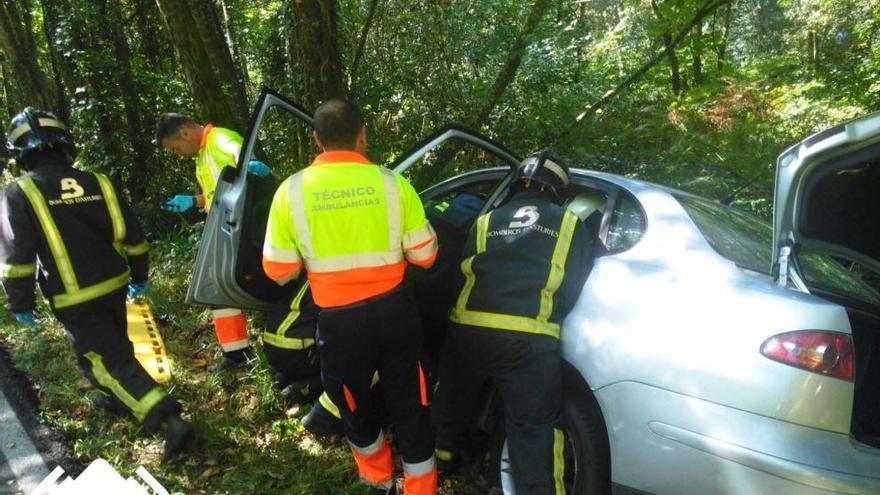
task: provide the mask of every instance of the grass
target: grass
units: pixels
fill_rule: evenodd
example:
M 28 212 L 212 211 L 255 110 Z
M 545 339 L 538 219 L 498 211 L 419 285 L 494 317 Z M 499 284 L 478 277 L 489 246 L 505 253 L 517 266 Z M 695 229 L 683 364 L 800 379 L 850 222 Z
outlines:
M 162 437 L 141 435 L 135 420 L 114 416 L 92 407 L 85 394 L 91 387 L 78 368 L 62 327 L 53 319 L 43 301 L 39 303 L 39 328 L 18 327 L 4 306 L 0 311 L 0 345 L 9 351 L 16 367 L 28 375 L 38 396 L 40 420 L 65 436 L 76 459 L 84 466 L 99 457 L 108 461 L 124 476 L 133 475 L 138 466 L 145 466 L 171 493 L 196 494 L 222 494 L 355 495 L 372 493 L 370 488 L 358 483 L 353 460 L 344 442 L 322 443 L 305 431 L 299 421 L 308 408 L 287 409 L 274 386 L 272 375 L 261 354 L 245 369 L 236 374 L 210 375 L 203 366 L 219 353 L 208 310 L 183 304 L 201 225 L 172 231 L 162 242 L 153 242 L 150 298 L 155 316 L 159 319 L 175 375 L 168 387 L 183 405 L 186 417 L 195 424 L 204 441 L 199 453 L 168 463 L 162 461 Z M 450 480 L 441 479 L 440 494 L 482 495 L 489 491 L 477 474 Z M 249 314 L 249 327 L 253 338 L 262 330 L 262 316 Z

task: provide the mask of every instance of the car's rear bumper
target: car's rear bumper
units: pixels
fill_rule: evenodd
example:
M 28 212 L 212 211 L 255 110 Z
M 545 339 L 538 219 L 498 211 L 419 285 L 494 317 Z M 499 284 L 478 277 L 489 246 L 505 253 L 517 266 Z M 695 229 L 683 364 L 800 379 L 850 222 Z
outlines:
M 653 494 L 761 494 L 796 495 L 837 493 L 850 494 L 880 494 L 880 450 L 853 441 L 849 435 L 800 426 L 635 382 L 622 382 L 597 390 L 596 395 L 602 408 L 610 438 L 613 482 Z

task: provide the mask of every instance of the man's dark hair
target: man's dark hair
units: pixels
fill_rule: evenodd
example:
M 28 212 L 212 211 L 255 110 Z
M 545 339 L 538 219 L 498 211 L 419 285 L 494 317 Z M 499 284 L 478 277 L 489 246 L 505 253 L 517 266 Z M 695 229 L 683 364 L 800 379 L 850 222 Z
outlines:
M 322 103 L 316 110 L 314 114 L 314 128 L 317 135 L 326 148 L 335 149 L 349 149 L 353 148 L 360 130 L 364 125 L 361 109 L 356 105 L 346 100 L 339 98 L 335 98 Z
M 157 145 L 161 147 L 163 140 L 176 135 L 182 127 L 190 126 L 197 124 L 195 120 L 189 116 L 176 113 L 164 113 L 159 119 L 156 128 L 155 138 Z

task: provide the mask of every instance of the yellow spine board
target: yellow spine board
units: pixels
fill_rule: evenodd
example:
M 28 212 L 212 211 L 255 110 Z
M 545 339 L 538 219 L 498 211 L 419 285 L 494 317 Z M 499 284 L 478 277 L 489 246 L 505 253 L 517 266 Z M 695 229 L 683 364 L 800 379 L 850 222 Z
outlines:
M 161 334 L 148 305 L 144 303 L 128 301 L 127 306 L 127 326 L 128 336 L 133 345 L 135 356 L 151 377 L 159 383 L 165 383 L 171 378 L 171 364 L 168 358 Z

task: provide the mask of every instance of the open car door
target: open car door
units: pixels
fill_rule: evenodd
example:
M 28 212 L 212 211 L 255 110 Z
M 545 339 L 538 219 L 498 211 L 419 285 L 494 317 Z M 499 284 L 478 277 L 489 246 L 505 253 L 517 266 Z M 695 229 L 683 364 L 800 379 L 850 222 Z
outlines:
M 227 167 L 222 171 L 216 187 L 213 202 L 206 220 L 187 296 L 187 303 L 224 307 L 267 310 L 286 293 L 286 289 L 265 276 L 261 264 L 263 243 L 271 201 L 281 179 L 310 163 L 313 156 L 311 142 L 312 115 L 302 107 L 265 88 L 261 93 L 250 119 L 249 130 L 246 136 L 236 169 Z M 246 173 L 248 161 L 259 158 L 273 169 L 272 177 L 262 178 Z
M 440 250 L 433 266 L 427 273 L 419 269 L 412 269 L 409 278 L 422 319 L 424 334 L 424 347 L 430 356 L 439 352 L 448 319 L 448 311 L 454 300 L 461 253 L 471 224 L 477 216 L 501 200 L 520 160 L 519 156 L 497 142 L 457 125 L 447 125 L 433 133 L 395 161 L 390 167 L 405 175 L 420 193 L 427 217 L 437 233 Z
M 448 124 L 434 132 L 392 163 L 389 168 L 405 175 L 419 191 L 423 201 L 435 202 L 449 193 L 461 192 L 456 186 L 462 182 L 462 174 L 473 171 L 485 171 L 490 168 L 495 172 L 487 175 L 485 181 L 480 181 L 477 190 L 471 191 L 487 200 L 485 209 L 496 201 L 507 185 L 520 161 L 519 155 L 497 142 L 476 132 L 456 124 Z M 464 180 L 465 184 L 474 180 Z

